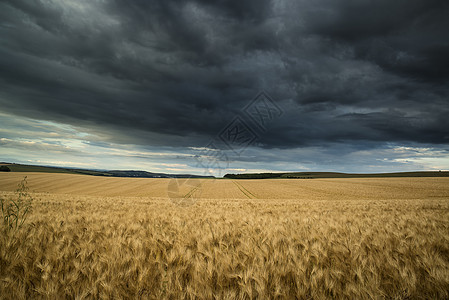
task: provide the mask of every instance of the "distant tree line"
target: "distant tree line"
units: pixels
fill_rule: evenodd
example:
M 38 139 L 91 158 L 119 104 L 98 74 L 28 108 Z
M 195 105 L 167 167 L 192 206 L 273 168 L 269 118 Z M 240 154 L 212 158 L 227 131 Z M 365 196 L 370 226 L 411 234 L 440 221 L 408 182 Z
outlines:
M 234 179 L 271 179 L 278 178 L 303 179 L 326 178 L 377 178 L 400 177 L 449 177 L 449 172 L 445 171 L 424 171 L 420 172 L 407 172 L 385 173 L 356 174 L 349 173 L 329 172 L 298 172 L 276 173 L 258 173 L 236 174 L 226 174 L 223 178 Z
M 4 166 L 0 166 L 0 171 L 3 172 L 10 172 L 11 171 L 9 167 L 2 165 Z
M 256 173 L 254 174 L 227 174 L 223 177 L 225 178 L 232 179 L 265 179 L 276 178 L 280 178 L 286 173 Z

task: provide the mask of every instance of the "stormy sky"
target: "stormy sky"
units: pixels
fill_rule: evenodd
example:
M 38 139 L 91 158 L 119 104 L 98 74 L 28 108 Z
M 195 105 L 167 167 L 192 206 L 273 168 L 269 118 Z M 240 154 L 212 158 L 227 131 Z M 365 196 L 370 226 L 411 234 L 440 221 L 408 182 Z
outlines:
M 99 169 L 137 169 L 157 172 L 223 175 L 229 173 L 272 171 L 317 171 L 376 172 L 449 169 L 449 2 L 445 0 L 314 0 L 249 0 L 212 1 L 136 0 L 1 0 L 0 8 L 0 161 Z

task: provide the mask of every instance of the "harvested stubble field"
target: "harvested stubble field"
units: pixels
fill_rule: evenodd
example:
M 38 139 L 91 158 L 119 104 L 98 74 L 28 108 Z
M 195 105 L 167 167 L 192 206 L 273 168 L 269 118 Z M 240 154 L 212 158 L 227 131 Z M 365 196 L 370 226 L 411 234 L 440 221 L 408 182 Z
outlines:
M 449 291 L 449 178 L 401 178 L 339 179 L 220 180 L 202 179 L 181 187 L 179 192 L 170 194 L 191 195 L 197 200 L 190 206 L 177 205 L 166 195 L 170 180 L 110 178 L 63 174 L 9 173 L 0 175 L 0 192 L 3 197 L 10 196 L 25 174 L 34 198 L 33 211 L 23 228 L 9 233 L 3 226 L 0 238 L 0 299 L 48 298 L 53 299 L 73 298 L 226 299 L 313 299 L 336 298 L 363 299 L 448 299 Z

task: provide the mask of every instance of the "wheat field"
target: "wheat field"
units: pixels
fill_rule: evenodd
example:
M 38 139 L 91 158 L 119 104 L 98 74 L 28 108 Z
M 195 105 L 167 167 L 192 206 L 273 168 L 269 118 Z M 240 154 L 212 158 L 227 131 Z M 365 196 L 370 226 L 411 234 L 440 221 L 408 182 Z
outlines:
M 116 178 L 63 174 L 27 173 L 0 173 L 0 195 L 5 198 L 13 196 L 18 183 L 26 176 L 33 200 L 33 210 L 21 229 L 11 231 L 1 226 L 0 245 L 0 299 L 293 299 L 449 299 L 449 178 L 290 179 L 262 180 L 191 179 L 185 180 Z

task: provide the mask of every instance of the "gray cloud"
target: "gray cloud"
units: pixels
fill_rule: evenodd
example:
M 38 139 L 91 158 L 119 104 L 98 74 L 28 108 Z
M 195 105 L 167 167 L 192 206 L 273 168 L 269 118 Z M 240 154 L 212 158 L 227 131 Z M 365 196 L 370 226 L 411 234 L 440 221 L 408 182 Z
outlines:
M 65 2 L 12 0 L 0 2 L 0 104 L 3 111 L 21 116 L 64 123 L 82 127 L 109 142 L 158 146 L 191 147 L 206 145 L 262 89 L 267 90 L 284 110 L 283 116 L 273 122 L 266 133 L 260 136 L 257 146 L 264 149 L 279 148 L 284 149 L 342 143 L 368 148 L 393 143 L 447 144 L 449 140 L 449 90 L 448 25 L 449 2 L 436 0 L 390 1 L 237 1 L 122 1 L 118 0 Z

